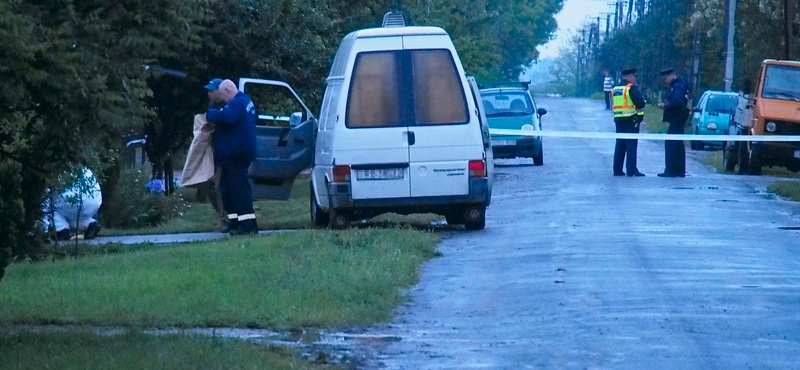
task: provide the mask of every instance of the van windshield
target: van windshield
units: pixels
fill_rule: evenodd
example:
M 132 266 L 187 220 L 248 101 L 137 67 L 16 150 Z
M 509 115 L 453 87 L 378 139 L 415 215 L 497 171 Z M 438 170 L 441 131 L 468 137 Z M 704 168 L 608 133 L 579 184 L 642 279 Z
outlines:
M 398 127 L 402 126 L 464 124 L 468 122 L 468 113 L 465 93 L 451 53 L 446 49 L 433 49 L 429 50 L 415 50 L 364 52 L 357 55 L 351 81 L 345 122 L 348 128 Z
M 767 66 L 762 94 L 763 98 L 771 98 L 783 100 L 787 100 L 800 101 L 800 68 L 789 66 L 771 65 Z
M 511 116 L 519 116 L 532 115 L 534 112 L 533 106 L 529 97 L 526 93 L 520 92 L 498 92 L 496 93 L 482 93 L 482 98 L 486 116 L 488 117 Z

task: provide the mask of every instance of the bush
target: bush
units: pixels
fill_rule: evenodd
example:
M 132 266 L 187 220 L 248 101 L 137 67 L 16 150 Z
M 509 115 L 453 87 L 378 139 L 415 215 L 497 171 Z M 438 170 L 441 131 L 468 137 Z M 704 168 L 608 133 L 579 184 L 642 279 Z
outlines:
M 155 226 L 163 223 L 181 214 L 186 210 L 188 204 L 178 193 L 167 196 L 153 192 L 147 185 L 151 183 L 149 170 L 142 166 L 135 166 L 121 171 L 120 178 L 116 189 L 116 193 L 111 204 L 104 204 L 101 214 L 101 224 L 106 227 L 126 229 Z

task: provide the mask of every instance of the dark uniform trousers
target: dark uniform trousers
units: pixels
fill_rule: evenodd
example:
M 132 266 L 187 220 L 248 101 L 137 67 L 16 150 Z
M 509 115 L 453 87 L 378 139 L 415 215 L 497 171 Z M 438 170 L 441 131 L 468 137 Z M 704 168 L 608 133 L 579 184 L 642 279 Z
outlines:
M 248 178 L 248 170 L 250 165 L 250 161 L 243 161 L 231 160 L 221 166 L 220 191 L 224 208 L 226 212 L 240 216 L 254 214 L 252 196 L 252 192 Z M 237 222 L 233 218 L 234 224 L 229 226 L 235 230 Z
M 637 163 L 638 139 L 617 139 L 615 144 L 613 171 L 616 174 L 622 173 L 623 163 L 625 163 L 627 172 L 630 174 L 638 172 Z M 615 118 L 616 133 L 639 133 L 639 127 L 638 123 L 642 119 L 637 117 Z
M 685 146 L 684 141 L 674 140 L 667 140 L 665 143 L 665 173 L 673 175 L 685 175 Z M 668 134 L 684 134 L 685 121 L 679 118 L 673 118 L 669 120 Z

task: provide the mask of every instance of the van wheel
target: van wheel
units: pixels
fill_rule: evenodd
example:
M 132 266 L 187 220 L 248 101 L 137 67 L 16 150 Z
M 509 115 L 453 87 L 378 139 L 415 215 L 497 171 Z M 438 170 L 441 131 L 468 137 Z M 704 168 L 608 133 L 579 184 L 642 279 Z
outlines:
M 749 162 L 749 175 L 762 175 L 762 167 L 759 161 L 758 156 L 758 150 L 750 142 L 748 146 Z
M 540 150 L 539 154 L 534 156 L 533 159 L 533 161 L 534 165 L 538 166 L 542 166 L 543 164 L 543 150 L 544 149 Z
M 468 230 L 480 230 L 485 228 L 485 211 L 486 207 L 482 205 L 480 206 L 467 208 L 463 213 L 465 220 L 464 226 Z
M 738 174 L 743 175 L 749 174 L 749 153 L 747 148 L 748 144 L 745 142 L 739 142 L 738 147 L 738 166 L 739 164 Z
M 738 145 L 736 142 L 723 142 L 723 146 L 722 150 L 723 156 L 723 167 L 726 172 L 730 172 L 734 171 L 737 163 L 738 155 L 737 151 Z
M 326 227 L 329 223 L 329 213 L 324 211 L 318 206 L 312 183 L 310 191 L 310 213 L 312 222 L 314 226 L 319 227 Z
M 351 220 L 348 216 L 335 210 L 336 209 L 331 209 L 329 215 L 329 225 L 330 229 L 337 229 L 339 230 L 349 228 Z

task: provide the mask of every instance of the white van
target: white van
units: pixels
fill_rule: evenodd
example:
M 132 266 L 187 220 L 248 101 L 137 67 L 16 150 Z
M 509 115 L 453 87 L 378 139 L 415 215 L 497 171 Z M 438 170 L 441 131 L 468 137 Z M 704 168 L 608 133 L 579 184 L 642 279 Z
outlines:
M 256 188 L 266 186 L 290 191 L 293 178 L 302 169 L 314 142 L 310 200 L 311 215 L 315 225 L 345 228 L 353 221 L 389 212 L 404 214 L 429 212 L 444 215 L 449 224 L 464 224 L 467 229 L 482 229 L 485 224 L 485 209 L 490 204 L 492 162 L 489 135 L 478 89 L 473 80 L 466 76 L 450 37 L 443 29 L 436 27 L 385 26 L 381 28 L 359 30 L 346 36 L 338 49 L 327 82 L 319 119 L 312 135 L 309 131 L 314 122 L 313 116 L 301 102 L 300 113 L 288 114 L 289 125 L 271 130 L 268 140 L 261 136 L 268 131 L 259 127 L 259 157 L 251 168 L 255 197 L 265 197 Z M 239 87 L 247 93 L 248 84 L 278 83 L 260 80 L 244 80 Z M 269 152 L 273 144 L 287 149 L 283 154 Z M 288 115 L 263 115 L 262 120 Z M 288 193 L 281 193 L 280 198 L 288 197 Z M 251 95 L 258 106 L 259 100 Z

